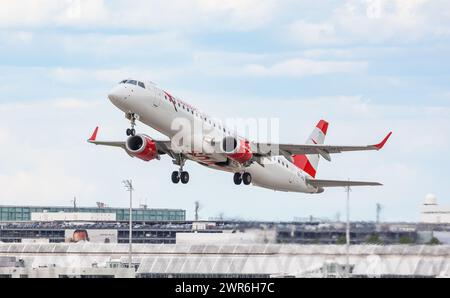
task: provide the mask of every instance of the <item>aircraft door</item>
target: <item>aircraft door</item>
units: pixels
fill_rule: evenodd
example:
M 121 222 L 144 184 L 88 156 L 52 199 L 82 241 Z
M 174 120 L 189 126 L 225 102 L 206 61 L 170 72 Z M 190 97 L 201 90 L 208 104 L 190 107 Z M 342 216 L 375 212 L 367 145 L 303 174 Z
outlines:
M 155 88 L 153 88 L 152 96 L 153 98 L 153 106 L 155 107 L 159 107 L 161 105 L 162 97 L 163 96 L 162 91 L 158 90 Z

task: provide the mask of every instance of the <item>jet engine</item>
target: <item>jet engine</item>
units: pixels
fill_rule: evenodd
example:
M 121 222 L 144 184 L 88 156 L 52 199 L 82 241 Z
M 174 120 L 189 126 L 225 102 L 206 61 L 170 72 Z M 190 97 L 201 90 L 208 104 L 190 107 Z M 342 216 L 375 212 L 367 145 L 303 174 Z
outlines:
M 156 147 L 156 143 L 152 139 L 147 136 L 143 135 L 136 135 L 128 138 L 126 142 L 126 148 L 129 153 L 133 156 L 145 161 L 149 161 L 154 159 L 158 156 L 158 152 Z
M 253 156 L 250 146 L 250 144 L 247 140 L 243 139 L 238 140 L 234 137 L 228 136 L 223 139 L 222 144 L 222 149 L 225 154 L 231 159 L 235 161 L 243 164 L 251 160 Z
M 317 194 L 322 193 L 326 190 L 322 187 L 318 187 L 316 192 Z

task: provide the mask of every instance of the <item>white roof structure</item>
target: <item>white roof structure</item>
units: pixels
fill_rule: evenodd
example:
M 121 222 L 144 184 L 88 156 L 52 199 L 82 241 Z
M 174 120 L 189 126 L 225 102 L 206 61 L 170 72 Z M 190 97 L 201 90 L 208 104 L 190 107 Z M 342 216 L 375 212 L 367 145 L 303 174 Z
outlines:
M 433 194 L 427 194 L 425 198 L 424 205 L 437 205 L 437 199 L 435 195 Z
M 345 264 L 346 260 L 346 253 L 345 246 L 337 245 L 305 245 L 285 244 L 250 245 L 246 244 L 232 245 L 200 245 L 134 244 L 133 249 L 133 263 L 139 263 L 138 274 L 175 274 L 200 275 L 223 274 L 283 276 L 288 275 L 301 276 L 302 273 L 330 262 Z M 423 245 L 398 245 L 388 246 L 366 245 L 352 245 L 350 249 L 350 263 L 353 267 L 353 275 L 376 276 L 450 276 L 450 246 L 442 245 L 433 246 Z M 61 267 L 89 267 L 93 264 L 104 266 L 113 260 L 122 260 L 127 263 L 128 244 L 97 244 L 89 243 L 67 244 L 8 244 L 2 243 L 0 247 L 0 257 L 14 257 L 24 260 L 25 266 L 30 267 L 48 266 Z
M 442 206 L 438 205 L 436 196 L 432 194 L 428 194 L 425 198 L 423 205 L 421 207 L 421 222 L 426 223 L 431 223 L 435 224 L 444 223 L 450 223 L 450 206 Z

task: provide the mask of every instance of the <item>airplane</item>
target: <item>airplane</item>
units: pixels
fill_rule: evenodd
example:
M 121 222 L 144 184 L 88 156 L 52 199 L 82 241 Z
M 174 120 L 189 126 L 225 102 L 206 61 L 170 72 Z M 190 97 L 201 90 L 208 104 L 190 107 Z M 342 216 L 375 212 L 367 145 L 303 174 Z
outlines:
M 171 174 L 172 183 L 188 184 L 190 178 L 188 172 L 184 170 L 185 163 L 189 160 L 209 168 L 233 173 L 233 184 L 253 185 L 277 191 L 306 193 L 311 194 L 322 193 L 328 187 L 378 186 L 383 184 L 375 182 L 315 179 L 320 157 L 331 162 L 331 154 L 352 151 L 381 150 L 393 132 L 391 132 L 378 144 L 363 146 L 346 146 L 324 145 L 329 123 L 324 120 L 318 122 L 305 144 L 275 144 L 254 142 L 240 136 L 198 109 L 162 89 L 152 82 L 133 79 L 124 79 L 108 93 L 109 100 L 119 109 L 125 113 L 125 117 L 130 121 L 130 127 L 126 131 L 127 139 L 123 141 L 98 141 L 97 136 L 99 129 L 98 125 L 88 140 L 91 144 L 123 148 L 128 155 L 145 161 L 158 160 L 164 155 L 168 155 L 180 169 Z M 135 128 L 137 120 L 167 136 L 170 140 L 157 140 L 145 134 L 137 134 Z M 173 123 L 181 119 L 190 126 L 201 125 L 202 129 L 195 132 L 189 131 L 183 132 L 183 128 L 174 127 Z

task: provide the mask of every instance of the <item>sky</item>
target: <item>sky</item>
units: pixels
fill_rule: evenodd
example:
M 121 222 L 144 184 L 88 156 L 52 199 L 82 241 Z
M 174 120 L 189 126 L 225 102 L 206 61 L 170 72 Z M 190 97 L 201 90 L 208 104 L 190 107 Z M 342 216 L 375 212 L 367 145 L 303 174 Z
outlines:
M 100 126 L 99 139 L 125 140 L 124 131 L 129 125 L 123 114 L 110 103 L 105 95 L 122 79 L 132 77 L 150 80 L 214 117 L 279 118 L 281 143 L 303 143 L 319 119 L 330 121 L 326 144 L 363 145 L 378 142 L 391 130 L 394 134 L 381 152 L 360 152 L 332 155 L 332 162 L 320 161 L 317 178 L 380 181 L 385 186 L 376 188 L 354 188 L 351 193 L 351 220 L 375 220 L 376 203 L 382 204 L 381 220 L 390 221 L 418 221 L 420 216 L 419 207 L 427 193 L 435 193 L 440 204 L 450 204 L 450 73 L 450 2 L 441 0 L 345 0 L 341 1 L 255 0 L 210 1 L 204 0 L 135 1 L 69 0 L 0 0 L 0 204 L 68 206 L 75 195 L 80 206 L 94 206 L 98 200 L 112 206 L 128 206 L 128 196 L 120 181 L 133 178 L 135 189 L 135 206 L 146 203 L 151 207 L 186 209 L 188 219 L 193 218 L 194 201 L 201 201 L 200 218 L 222 217 L 233 219 L 288 221 L 303 217 L 345 218 L 345 191 L 339 188 L 315 195 L 277 192 L 255 187 L 234 186 L 231 174 L 214 171 L 192 163 L 185 165 L 192 178 L 188 185 L 173 185 L 169 177 L 175 167 L 167 156 L 158 161 L 145 162 L 131 158 L 120 149 L 92 146 L 85 141 L 96 126 Z M 141 123 L 136 130 L 158 138 L 163 136 Z

